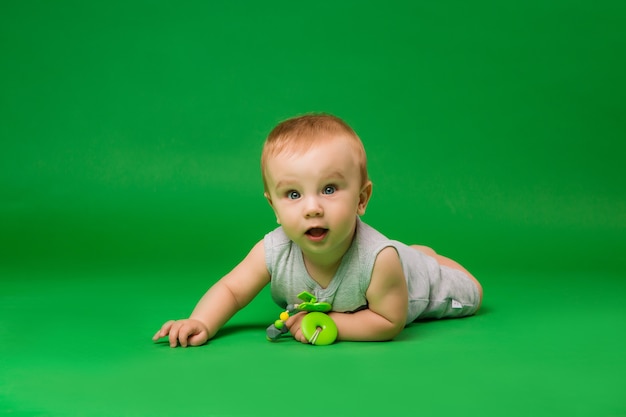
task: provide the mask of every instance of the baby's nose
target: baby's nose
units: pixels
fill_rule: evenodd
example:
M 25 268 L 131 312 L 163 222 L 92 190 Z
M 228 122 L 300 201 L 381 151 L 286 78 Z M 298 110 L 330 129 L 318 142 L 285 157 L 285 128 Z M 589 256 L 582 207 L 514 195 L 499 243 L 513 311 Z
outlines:
M 322 216 L 324 212 L 323 208 L 318 199 L 314 197 L 311 197 L 306 200 L 305 207 L 305 215 L 307 218 L 312 217 L 317 217 Z

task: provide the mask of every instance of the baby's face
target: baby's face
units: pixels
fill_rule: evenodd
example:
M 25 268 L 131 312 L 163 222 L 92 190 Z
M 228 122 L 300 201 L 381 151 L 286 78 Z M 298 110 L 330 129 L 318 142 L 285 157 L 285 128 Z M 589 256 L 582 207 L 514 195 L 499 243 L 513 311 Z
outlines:
M 363 186 L 357 158 L 348 140 L 342 137 L 337 137 L 332 140 L 324 141 L 305 152 L 290 154 L 284 153 L 267 160 L 266 175 L 268 191 L 266 196 L 286 234 L 301 247 L 305 254 L 330 254 L 347 250 L 351 243 L 355 228 L 356 216 L 364 213 L 371 190 L 371 182 Z

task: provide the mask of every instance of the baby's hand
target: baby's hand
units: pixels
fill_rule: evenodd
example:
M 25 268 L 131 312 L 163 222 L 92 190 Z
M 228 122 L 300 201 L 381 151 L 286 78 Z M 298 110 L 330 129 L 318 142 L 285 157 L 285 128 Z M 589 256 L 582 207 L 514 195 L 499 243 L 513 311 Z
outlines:
M 302 320 L 307 313 L 305 312 L 299 312 L 288 319 L 285 323 L 291 334 L 293 338 L 303 343 L 308 344 L 309 342 L 303 334 L 301 330 L 301 324 Z
M 152 340 L 155 341 L 163 337 L 169 336 L 169 343 L 171 348 L 175 348 L 179 343 L 181 347 L 194 346 L 198 346 L 203 344 L 208 340 L 209 332 L 205 325 L 200 321 L 193 319 L 176 320 L 171 320 L 163 324 L 160 330 L 153 336 Z

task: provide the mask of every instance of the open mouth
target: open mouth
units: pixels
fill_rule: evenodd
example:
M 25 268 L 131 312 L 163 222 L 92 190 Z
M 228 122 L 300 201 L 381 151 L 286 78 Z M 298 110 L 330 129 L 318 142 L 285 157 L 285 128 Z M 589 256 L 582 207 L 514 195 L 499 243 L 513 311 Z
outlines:
M 324 237 L 327 233 L 329 229 L 321 228 L 312 228 L 308 230 L 307 229 L 306 235 L 314 239 L 320 239 Z

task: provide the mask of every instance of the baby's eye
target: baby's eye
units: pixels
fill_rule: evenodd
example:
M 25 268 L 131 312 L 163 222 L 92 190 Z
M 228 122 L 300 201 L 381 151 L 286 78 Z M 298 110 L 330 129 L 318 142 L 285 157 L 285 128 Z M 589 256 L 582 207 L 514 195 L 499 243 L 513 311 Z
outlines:
M 325 186 L 323 190 L 323 194 L 334 194 L 336 190 L 336 187 L 333 185 L 327 185 L 329 186 Z
M 300 198 L 300 193 L 294 190 L 292 190 L 287 192 L 287 198 L 293 200 Z

